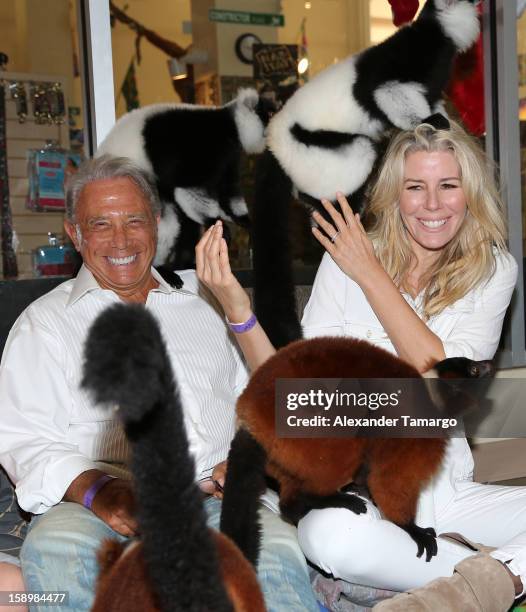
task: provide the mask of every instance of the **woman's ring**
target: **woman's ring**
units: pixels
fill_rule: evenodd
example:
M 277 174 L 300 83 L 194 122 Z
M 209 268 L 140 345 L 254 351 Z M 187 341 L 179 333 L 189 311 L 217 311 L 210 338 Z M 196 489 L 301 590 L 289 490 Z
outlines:
M 339 236 L 340 232 L 341 231 L 337 231 L 330 239 L 331 243 L 334 243 L 338 236 Z

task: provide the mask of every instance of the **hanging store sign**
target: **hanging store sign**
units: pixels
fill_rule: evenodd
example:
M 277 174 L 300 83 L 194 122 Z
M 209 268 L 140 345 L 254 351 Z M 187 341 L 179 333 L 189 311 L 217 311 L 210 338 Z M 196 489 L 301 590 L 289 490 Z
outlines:
M 297 77 L 298 71 L 298 45 L 271 44 L 253 44 L 253 55 L 254 79 L 272 79 L 288 77 Z
M 281 108 L 299 86 L 298 73 L 298 45 L 267 44 L 253 44 L 253 75 L 258 87 L 258 91 L 273 101 L 277 108 Z
M 242 11 L 235 11 L 215 9 L 209 9 L 209 21 L 242 25 L 251 25 L 277 27 L 283 27 L 285 22 L 284 15 L 279 14 L 254 13 Z

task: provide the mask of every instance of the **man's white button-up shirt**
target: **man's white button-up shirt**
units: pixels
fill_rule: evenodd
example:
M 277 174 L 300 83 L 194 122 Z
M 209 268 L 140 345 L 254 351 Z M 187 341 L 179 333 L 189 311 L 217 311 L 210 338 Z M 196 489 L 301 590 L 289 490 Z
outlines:
M 83 471 L 101 467 L 100 462 L 121 465 L 127 463 L 128 447 L 122 429 L 110 410 L 93 404 L 87 393 L 80 389 L 84 341 L 90 326 L 100 312 L 120 298 L 110 290 L 101 289 L 88 268 L 82 267 L 77 278 L 67 281 L 33 303 L 23 312 L 12 328 L 4 350 L 0 370 L 0 462 L 15 483 L 20 506 L 29 512 L 41 513 L 61 501 L 68 486 Z M 221 310 L 215 306 L 210 294 L 199 294 L 202 290 L 193 271 L 179 273 L 185 285 L 180 291 L 171 287 L 152 269 L 159 286 L 150 292 L 145 306 L 158 320 L 166 343 L 183 404 L 186 427 L 198 477 L 205 477 L 216 464 L 225 459 L 235 430 L 235 401 L 249 378 L 239 350 L 226 325 Z

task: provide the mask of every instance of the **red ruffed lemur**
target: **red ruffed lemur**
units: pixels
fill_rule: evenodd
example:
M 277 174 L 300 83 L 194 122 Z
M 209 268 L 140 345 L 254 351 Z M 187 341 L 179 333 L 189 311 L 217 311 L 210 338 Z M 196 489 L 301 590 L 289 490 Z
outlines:
M 93 612 L 126 612 L 130 610 L 176 612 L 264 612 L 265 607 L 254 569 L 234 543 L 226 536 L 207 527 L 202 493 L 196 483 L 194 462 L 189 453 L 182 407 L 168 356 L 156 320 L 143 306 L 118 304 L 108 309 L 99 316 L 90 330 L 86 343 L 83 385 L 98 403 L 115 406 L 132 447 L 131 467 L 137 500 L 140 541 L 130 544 L 107 540 L 99 552 L 100 571 Z M 254 540 L 258 546 L 260 531 L 257 516 L 257 494 L 250 494 L 253 499 L 251 526 L 257 532 Z
M 280 495 L 280 509 L 284 518 L 295 524 L 312 508 L 341 507 L 357 513 L 365 512 L 366 506 L 359 496 L 349 493 L 347 487 L 358 479 L 364 478 L 372 499 L 386 518 L 404 529 L 416 541 L 418 558 L 426 551 L 426 562 L 437 552 L 436 537 L 433 529 L 415 525 L 417 501 L 421 490 L 437 472 L 442 462 L 447 439 L 443 437 L 414 438 L 340 437 L 309 438 L 303 437 L 277 437 L 275 430 L 275 384 L 277 379 L 346 379 L 390 378 L 415 379 L 422 378 L 415 368 L 384 350 L 361 340 L 334 337 L 297 341 L 280 350 L 256 371 L 236 404 L 240 427 L 233 441 L 229 457 L 221 520 L 221 530 L 232 538 L 252 563 L 257 564 L 257 530 L 251 522 L 253 516 L 243 508 L 251 508 L 250 490 L 255 495 L 255 482 L 259 487 L 259 495 L 265 489 L 265 473 L 277 481 Z M 444 389 L 421 384 L 413 398 L 413 404 L 426 403 L 427 415 L 444 416 L 449 408 L 465 410 L 471 408 L 474 400 L 455 385 Z M 445 359 L 434 367 L 439 378 L 477 378 L 491 374 L 491 362 L 476 362 L 463 358 Z

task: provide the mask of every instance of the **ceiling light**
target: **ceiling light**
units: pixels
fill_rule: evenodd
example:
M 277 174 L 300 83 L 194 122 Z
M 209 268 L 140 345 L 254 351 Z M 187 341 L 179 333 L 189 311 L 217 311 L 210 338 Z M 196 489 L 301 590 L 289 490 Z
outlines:
M 309 61 L 307 57 L 304 57 L 299 61 L 298 66 L 298 73 L 300 74 L 304 74 L 307 70 L 309 66 Z
M 168 67 L 170 75 L 173 80 L 178 80 L 187 78 L 187 71 L 186 64 L 182 62 L 176 58 L 172 58 L 167 61 Z

